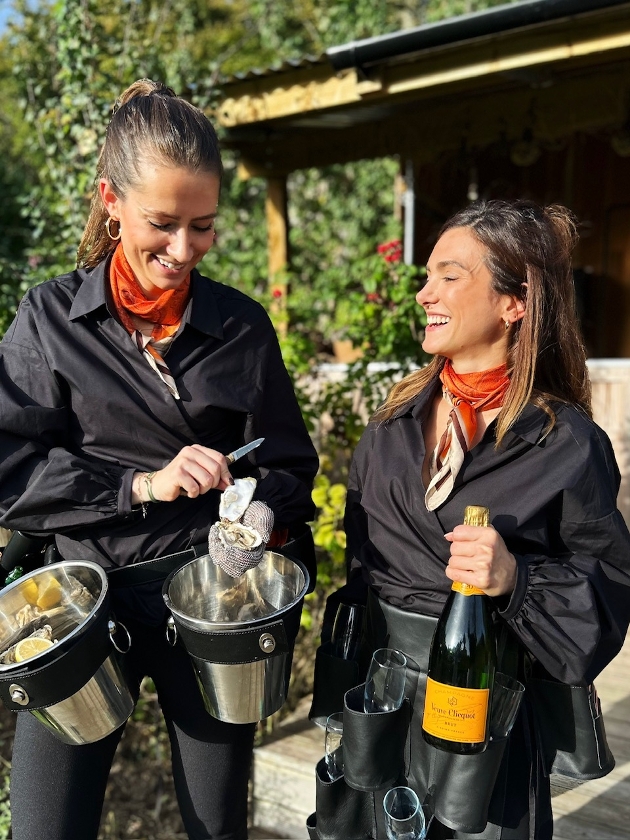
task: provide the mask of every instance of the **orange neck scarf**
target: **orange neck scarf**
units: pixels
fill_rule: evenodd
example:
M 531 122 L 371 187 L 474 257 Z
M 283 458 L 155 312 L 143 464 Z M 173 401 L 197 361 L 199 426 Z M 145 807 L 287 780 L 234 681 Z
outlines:
M 110 284 L 116 311 L 123 325 L 132 336 L 138 329 L 134 323 L 132 315 L 153 324 L 151 340 L 155 342 L 175 334 L 180 324 L 188 301 L 190 288 L 190 273 L 178 288 L 165 291 L 155 301 L 147 298 L 136 278 L 125 255 L 121 244 L 119 244 L 113 254 L 110 269 Z
M 460 421 L 464 426 L 464 430 L 469 448 L 476 432 L 477 426 L 477 412 L 483 409 L 494 409 L 502 406 L 510 381 L 507 375 L 505 364 L 485 371 L 462 374 L 457 374 L 453 369 L 451 361 L 447 359 L 440 376 L 447 397 L 457 411 Z
M 451 362 L 447 360 L 440 375 L 444 396 L 452 406 L 445 430 L 432 455 L 429 468 L 431 479 L 425 493 L 425 503 L 428 510 L 434 510 L 446 501 L 453 490 L 455 480 L 475 437 L 477 429 L 477 412 L 483 409 L 499 408 L 503 403 L 509 383 L 505 365 L 478 373 L 458 374 L 453 370 Z

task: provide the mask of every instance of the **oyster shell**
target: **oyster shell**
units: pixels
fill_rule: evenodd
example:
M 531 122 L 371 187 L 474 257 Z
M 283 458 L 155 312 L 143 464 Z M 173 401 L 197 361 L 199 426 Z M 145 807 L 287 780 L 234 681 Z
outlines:
M 71 584 L 71 588 L 62 601 L 63 606 L 73 604 L 82 608 L 92 607 L 96 600 L 90 591 L 74 576 L 68 574 L 68 580 Z
M 256 479 L 250 477 L 240 479 L 236 479 L 234 485 L 227 487 L 221 494 L 219 509 L 219 515 L 222 520 L 227 520 L 234 523 L 240 519 L 251 502 L 257 483 Z
M 44 626 L 28 634 L 23 636 L 23 638 L 15 642 L 0 654 L 0 664 L 6 665 L 16 663 L 15 650 L 19 642 L 27 638 L 43 638 L 53 642 L 52 627 L 46 623 Z
M 25 628 L 33 622 L 43 614 L 41 609 L 35 605 L 25 604 L 22 608 L 15 613 L 15 621 L 18 628 Z
M 227 548 L 235 548 L 248 551 L 258 547 L 262 542 L 262 537 L 258 532 L 249 527 L 237 522 L 220 522 L 217 527 L 219 538 L 222 544 Z

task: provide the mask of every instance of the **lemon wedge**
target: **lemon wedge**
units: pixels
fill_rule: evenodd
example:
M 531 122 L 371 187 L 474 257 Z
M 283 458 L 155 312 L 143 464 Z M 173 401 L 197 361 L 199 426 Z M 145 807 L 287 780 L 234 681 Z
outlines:
M 40 609 L 45 610 L 55 607 L 61 602 L 62 596 L 61 586 L 56 578 L 51 577 L 39 587 L 39 596 L 37 599 L 36 604 Z
M 20 591 L 27 602 L 32 605 L 36 605 L 39 597 L 39 588 L 37 583 L 33 578 L 29 578 L 20 588 Z
M 24 639 L 17 644 L 15 648 L 14 654 L 16 662 L 21 662 L 34 656 L 52 647 L 53 643 L 49 638 L 28 638 Z

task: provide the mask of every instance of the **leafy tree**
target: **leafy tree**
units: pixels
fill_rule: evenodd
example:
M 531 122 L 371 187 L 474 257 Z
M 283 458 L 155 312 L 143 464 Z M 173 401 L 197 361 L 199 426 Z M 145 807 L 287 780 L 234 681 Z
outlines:
M 29 235 L 28 226 L 20 211 L 20 194 L 31 175 L 31 169 L 23 154 L 26 132 L 25 125 L 15 105 L 18 95 L 18 87 L 12 71 L 11 59 L 6 49 L 2 49 L 4 39 L 0 39 L 0 147 L 3 151 L 3 164 L 0 168 L 0 190 L 2 197 L 0 204 L 0 281 L 0 335 L 4 332 L 19 299 L 20 263 Z

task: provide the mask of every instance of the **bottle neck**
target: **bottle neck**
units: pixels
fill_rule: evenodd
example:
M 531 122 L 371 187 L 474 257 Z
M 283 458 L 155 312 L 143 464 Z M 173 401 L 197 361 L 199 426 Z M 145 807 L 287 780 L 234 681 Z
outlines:
M 485 595 L 484 591 L 472 585 L 456 581 L 453 581 L 451 589 L 465 596 L 476 595 Z

